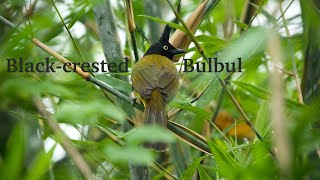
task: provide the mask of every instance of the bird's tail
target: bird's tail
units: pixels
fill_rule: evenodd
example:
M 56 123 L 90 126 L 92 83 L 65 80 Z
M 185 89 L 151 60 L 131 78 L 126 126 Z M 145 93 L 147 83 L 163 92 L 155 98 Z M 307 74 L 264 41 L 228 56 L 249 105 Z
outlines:
M 167 124 L 168 118 L 164 101 L 161 92 L 156 89 L 152 91 L 152 92 L 149 99 L 147 100 L 145 104 L 144 123 L 147 125 L 157 125 L 166 129 L 167 128 Z M 144 146 L 148 148 L 152 148 L 158 151 L 166 151 L 168 146 L 166 143 L 160 142 L 146 142 L 145 141 Z

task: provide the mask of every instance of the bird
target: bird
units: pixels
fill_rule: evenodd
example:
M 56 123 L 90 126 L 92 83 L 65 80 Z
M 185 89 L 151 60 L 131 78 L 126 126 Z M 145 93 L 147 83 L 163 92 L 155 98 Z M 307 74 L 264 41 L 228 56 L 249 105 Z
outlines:
M 151 45 L 142 58 L 134 65 L 131 76 L 133 91 L 135 95 L 143 104 L 145 108 L 144 111 L 143 124 L 149 126 L 159 126 L 163 128 L 167 128 L 168 114 L 167 116 L 166 105 L 172 101 L 178 93 L 179 87 L 179 76 L 175 65 L 172 60 L 175 55 L 185 53 L 186 51 L 182 49 L 178 49 L 172 46 L 169 42 L 171 27 L 167 24 L 159 40 Z M 166 143 L 161 142 L 144 142 L 144 146 L 147 148 L 151 148 L 157 151 L 166 151 L 168 147 Z

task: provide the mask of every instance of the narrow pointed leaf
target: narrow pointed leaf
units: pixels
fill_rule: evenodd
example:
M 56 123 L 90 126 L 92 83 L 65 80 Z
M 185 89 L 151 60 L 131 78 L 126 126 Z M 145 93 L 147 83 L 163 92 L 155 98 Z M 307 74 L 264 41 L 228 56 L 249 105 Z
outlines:
M 168 129 L 170 130 L 180 138 L 180 139 L 194 147 L 205 153 L 210 154 L 210 149 L 207 143 L 206 139 L 197 133 L 183 126 L 172 121 L 169 121 L 168 124 Z
M 180 179 L 178 180 L 183 180 L 192 179 L 192 177 L 194 174 L 196 170 L 200 164 L 200 162 L 207 156 L 203 156 L 201 157 L 200 157 L 194 160 L 191 164 L 186 170 L 187 171 L 184 171 Z

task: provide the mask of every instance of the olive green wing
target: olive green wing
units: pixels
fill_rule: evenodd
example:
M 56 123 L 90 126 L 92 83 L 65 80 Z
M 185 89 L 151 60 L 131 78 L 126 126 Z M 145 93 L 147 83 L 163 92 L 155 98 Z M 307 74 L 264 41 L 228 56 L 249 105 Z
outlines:
M 163 98 L 166 104 L 172 101 L 175 97 L 178 91 L 179 87 L 179 77 L 177 73 L 176 69 L 170 69 L 166 67 L 162 67 L 158 76 L 157 79 L 156 83 L 157 87 L 163 95 Z
M 143 66 L 136 66 L 132 72 L 132 85 L 135 91 L 137 91 L 143 99 L 149 99 L 150 97 L 150 95 L 153 89 L 157 88 L 156 83 L 156 77 L 154 73 L 153 73 L 155 69 L 155 65 L 149 64 L 147 64 L 142 67 Z

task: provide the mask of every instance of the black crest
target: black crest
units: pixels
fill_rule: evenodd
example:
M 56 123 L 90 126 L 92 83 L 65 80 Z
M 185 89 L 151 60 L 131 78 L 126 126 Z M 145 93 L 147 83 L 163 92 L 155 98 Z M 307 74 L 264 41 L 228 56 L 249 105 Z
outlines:
M 154 54 L 156 54 L 164 56 L 170 59 L 172 59 L 174 55 L 182 53 L 185 53 L 185 51 L 181 49 L 178 49 L 172 46 L 169 42 L 169 40 L 171 29 L 169 25 L 166 25 L 166 26 L 159 41 L 151 45 L 149 49 L 147 51 L 144 56 Z
M 160 39 L 160 42 L 169 42 L 169 38 L 171 30 L 171 27 L 168 25 L 167 24 Z

